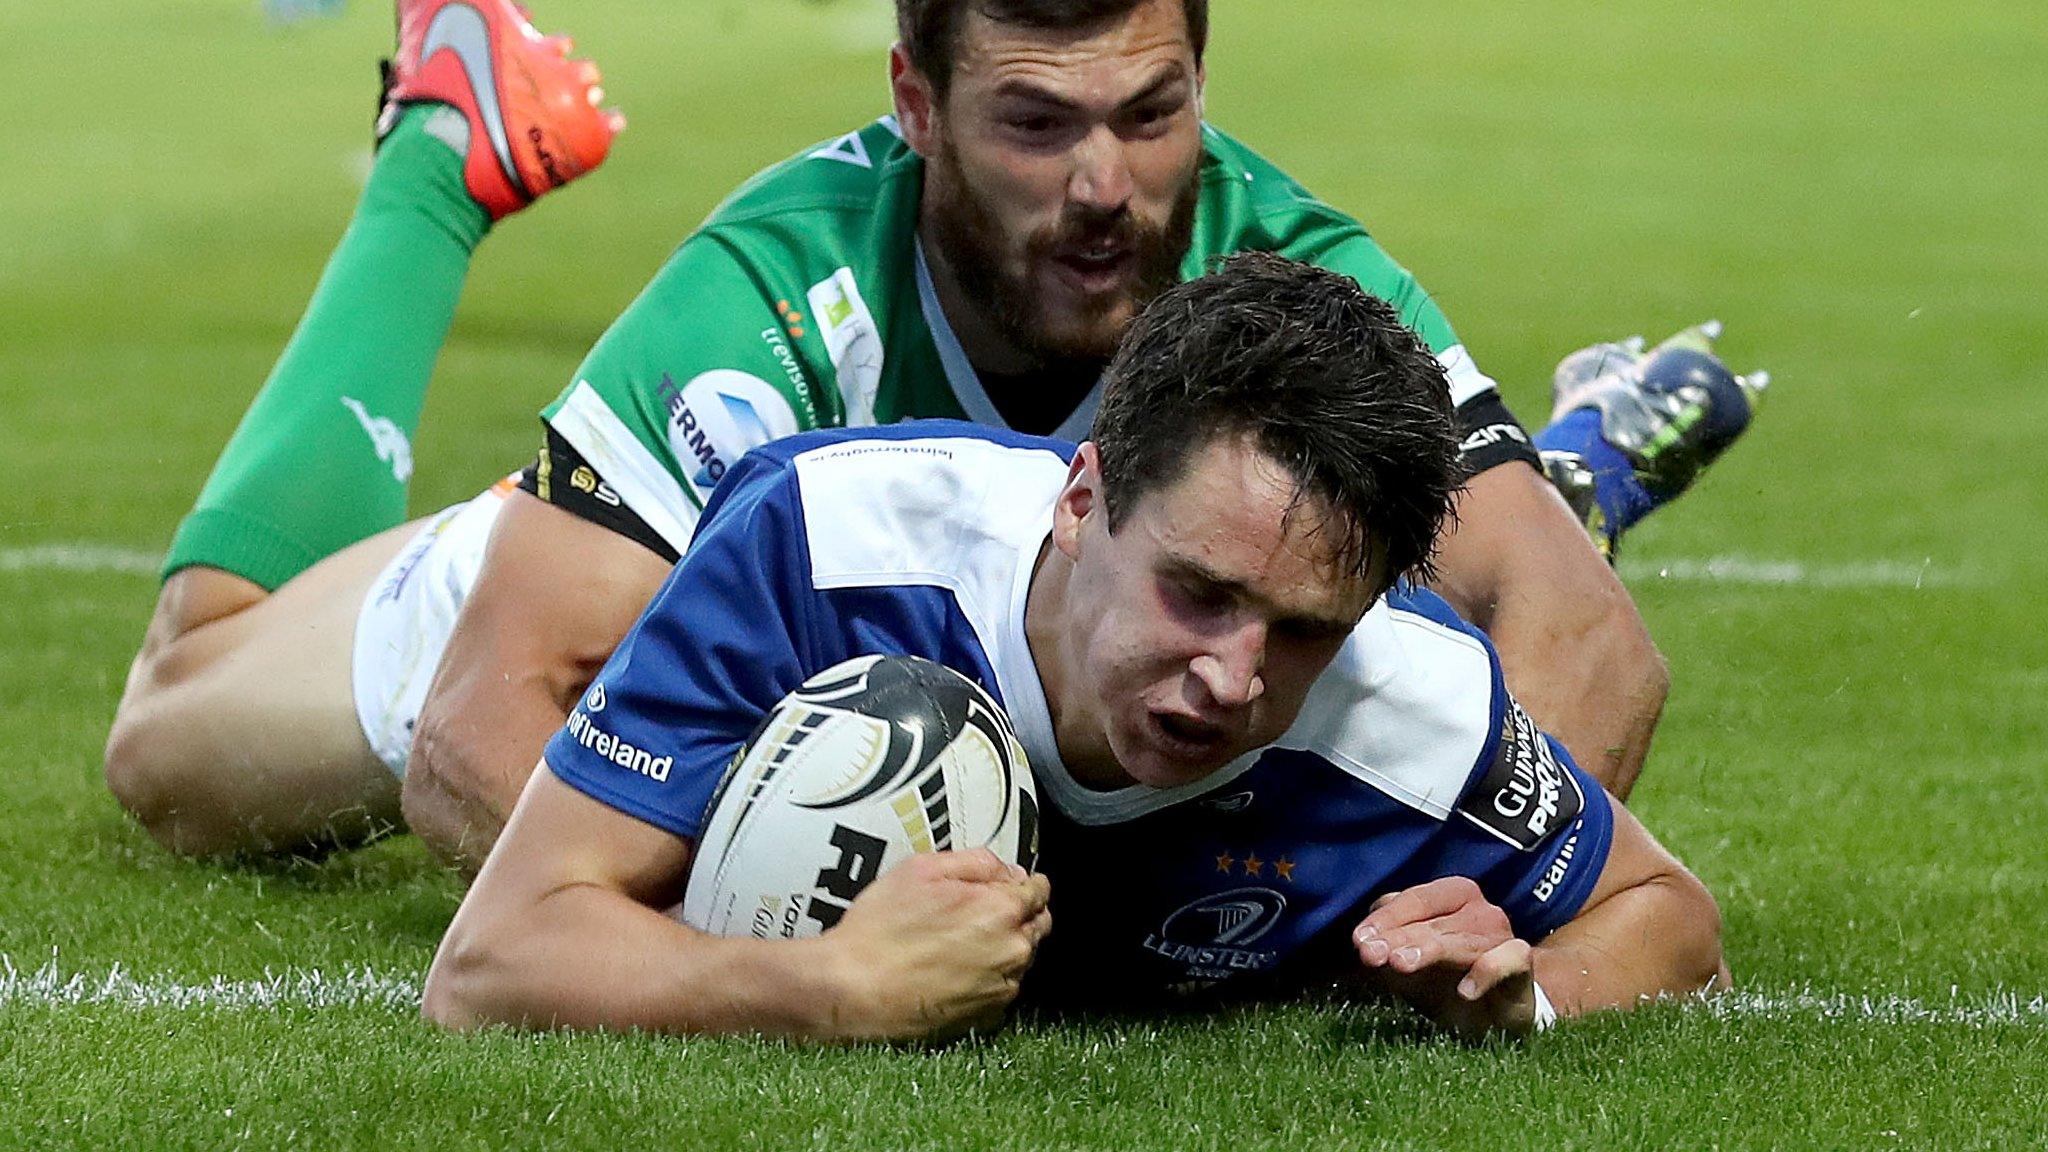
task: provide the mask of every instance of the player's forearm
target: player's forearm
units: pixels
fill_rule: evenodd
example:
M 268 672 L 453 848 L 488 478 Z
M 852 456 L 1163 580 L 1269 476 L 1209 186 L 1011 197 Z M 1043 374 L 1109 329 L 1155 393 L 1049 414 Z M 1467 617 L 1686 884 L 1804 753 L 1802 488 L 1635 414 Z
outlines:
M 1530 467 L 1509 463 L 1476 476 L 1459 505 L 1459 523 L 1440 540 L 1438 591 L 1466 618 L 1486 631 L 1498 650 L 1510 690 L 1539 724 L 1568 748 L 1575 760 L 1617 796 L 1625 799 L 1640 771 L 1668 689 L 1668 672 L 1624 586 L 1590 545 L 1586 533 L 1548 482 Z
M 690 929 L 615 892 L 588 885 L 571 885 L 555 890 L 508 916 L 464 907 L 441 946 L 426 984 L 422 1013 L 441 1025 L 463 1031 L 491 1024 L 585 1030 L 644 1030 L 684 1034 L 758 1034 L 832 1041 L 853 1036 L 851 998 L 828 940 L 787 941 L 713 937 Z
M 1666 995 L 1686 995 L 1725 985 L 1728 976 L 1722 953 L 1720 913 L 1709 891 L 1681 867 L 1615 893 L 1543 941 L 1533 951 L 1534 976 L 1562 1017 L 1605 1009 L 1634 1007 L 1644 1000 Z
M 1669 689 L 1668 670 L 1625 594 L 1619 600 L 1567 604 L 1560 615 L 1548 616 L 1545 608 L 1512 609 L 1497 619 L 1491 631 L 1508 681 L 1518 700 L 1542 728 L 1564 744 L 1575 760 L 1616 797 L 1625 800 L 1640 774 Z

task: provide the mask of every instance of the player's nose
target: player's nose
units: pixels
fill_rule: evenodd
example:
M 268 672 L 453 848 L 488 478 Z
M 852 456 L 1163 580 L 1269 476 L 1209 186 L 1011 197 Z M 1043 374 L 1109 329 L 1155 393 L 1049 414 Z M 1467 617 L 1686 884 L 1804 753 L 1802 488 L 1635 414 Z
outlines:
M 1262 696 L 1265 689 L 1262 673 L 1266 643 L 1266 628 L 1262 622 L 1248 621 L 1238 627 L 1221 634 L 1208 650 L 1197 656 L 1190 662 L 1190 671 L 1217 705 L 1225 709 L 1238 709 L 1248 706 Z
M 1135 186 L 1124 142 L 1106 125 L 1099 125 L 1088 134 L 1075 149 L 1073 171 L 1069 184 L 1069 197 L 1074 202 L 1098 210 L 1113 211 L 1126 205 L 1133 196 Z

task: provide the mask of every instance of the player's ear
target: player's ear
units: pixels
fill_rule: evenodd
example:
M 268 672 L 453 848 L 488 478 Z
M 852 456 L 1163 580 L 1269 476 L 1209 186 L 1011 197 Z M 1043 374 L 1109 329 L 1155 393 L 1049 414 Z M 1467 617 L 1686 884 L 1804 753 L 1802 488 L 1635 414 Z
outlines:
M 1071 560 L 1078 560 L 1081 548 L 1081 532 L 1084 521 L 1101 505 L 1101 478 L 1099 453 L 1093 442 L 1083 442 L 1077 449 L 1070 465 L 1069 476 L 1055 503 L 1055 518 L 1052 535 L 1053 544 Z
M 889 63 L 891 87 L 895 117 L 905 142 L 921 156 L 928 158 L 932 155 L 931 146 L 935 132 L 936 98 L 931 84 L 911 61 L 906 47 L 900 41 L 891 50 Z
M 1204 103 L 1206 88 L 1206 62 L 1198 61 L 1196 66 L 1194 86 L 1194 106 L 1198 120 L 1206 120 Z

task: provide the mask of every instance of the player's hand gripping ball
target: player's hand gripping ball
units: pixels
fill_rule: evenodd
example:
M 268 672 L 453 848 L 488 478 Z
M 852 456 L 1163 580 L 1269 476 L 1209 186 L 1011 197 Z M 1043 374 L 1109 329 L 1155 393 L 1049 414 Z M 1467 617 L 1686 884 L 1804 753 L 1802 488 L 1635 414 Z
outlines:
M 716 935 L 797 938 L 814 936 L 835 925 L 856 896 L 882 872 L 914 854 L 988 847 L 1003 861 L 1033 869 L 1037 854 L 1038 810 L 1033 776 L 1006 714 L 980 685 L 935 662 L 908 657 L 866 655 L 815 675 L 779 703 L 736 757 L 712 801 L 709 821 L 697 847 L 679 918 Z

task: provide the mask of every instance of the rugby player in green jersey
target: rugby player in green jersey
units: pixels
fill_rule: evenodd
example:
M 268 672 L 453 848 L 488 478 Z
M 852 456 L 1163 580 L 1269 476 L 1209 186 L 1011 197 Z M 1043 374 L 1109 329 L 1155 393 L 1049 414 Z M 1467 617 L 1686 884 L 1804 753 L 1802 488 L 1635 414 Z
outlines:
M 1614 792 L 1624 795 L 1638 772 L 1667 689 L 1663 665 L 1626 593 L 1540 467 L 1532 445 L 1428 295 L 1355 223 L 1201 118 L 1206 0 L 897 0 L 901 40 L 889 58 L 894 114 L 801 152 L 742 186 L 676 252 L 546 410 L 543 449 L 519 478 L 425 521 L 401 526 L 409 435 L 472 248 L 488 222 L 590 166 L 595 75 L 578 72 L 556 85 L 564 99 L 518 108 L 503 83 L 548 45 L 505 0 L 400 0 L 401 43 L 376 172 L 304 322 L 172 546 L 163 593 L 109 739 L 107 777 L 119 799 L 168 847 L 193 854 L 291 850 L 408 823 L 444 858 L 480 863 L 551 734 L 669 571 L 717 479 L 745 449 L 808 428 L 946 415 L 1079 440 L 1091 422 L 1102 368 L 1143 303 L 1232 251 L 1270 250 L 1345 273 L 1391 304 L 1442 361 L 1465 429 L 1469 487 L 1440 549 L 1438 590 L 1498 644 L 1516 696 Z M 378 298 L 434 302 L 382 324 Z M 307 457 L 338 461 L 332 477 L 307 478 Z

